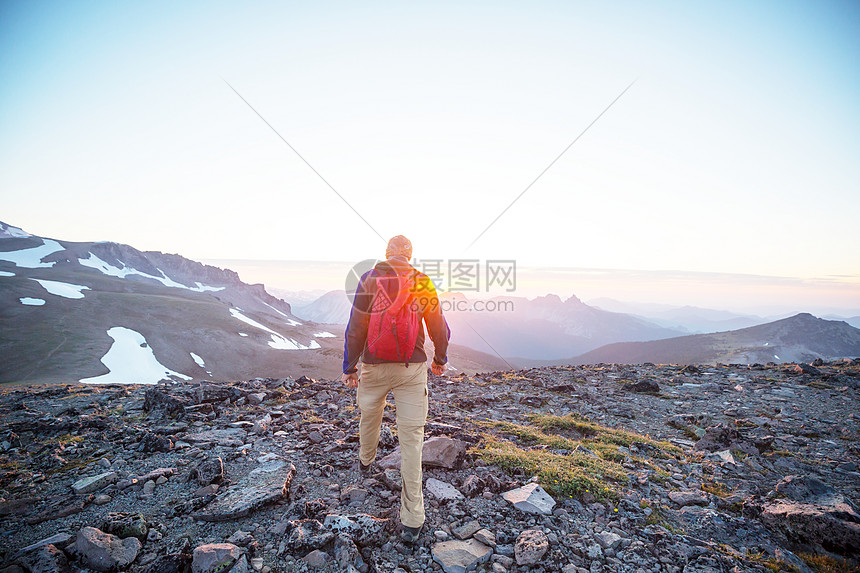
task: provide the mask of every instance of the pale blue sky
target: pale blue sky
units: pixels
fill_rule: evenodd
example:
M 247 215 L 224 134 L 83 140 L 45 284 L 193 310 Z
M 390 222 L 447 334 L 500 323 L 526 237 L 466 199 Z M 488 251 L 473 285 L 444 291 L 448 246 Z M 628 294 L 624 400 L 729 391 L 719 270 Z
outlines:
M 359 260 L 382 254 L 382 241 L 319 180 L 221 80 L 227 80 L 384 236 L 407 234 L 421 257 L 516 258 L 522 265 L 695 271 L 805 277 L 860 276 L 860 108 L 860 6 L 855 2 L 469 2 L 159 3 L 6 1 L 0 9 L 0 219 L 37 234 L 69 240 L 112 240 L 196 258 Z M 479 241 L 465 248 L 633 79 L 636 83 Z

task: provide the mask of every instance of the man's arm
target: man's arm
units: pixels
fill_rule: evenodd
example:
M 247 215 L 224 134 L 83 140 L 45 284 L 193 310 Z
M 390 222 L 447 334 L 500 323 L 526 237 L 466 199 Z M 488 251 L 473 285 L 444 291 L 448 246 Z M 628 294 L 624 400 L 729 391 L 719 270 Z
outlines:
M 366 343 L 370 307 L 372 302 L 372 295 L 369 291 L 369 276 L 372 270 L 362 276 L 359 282 L 345 333 L 343 367 L 344 381 L 349 387 L 353 378 L 356 384 L 358 379 L 356 374 L 359 360 Z M 349 382 L 346 375 L 349 375 Z
M 435 375 L 444 372 L 447 361 L 447 349 L 450 336 L 450 329 L 443 315 L 440 302 L 435 287 L 429 277 L 423 275 L 419 277 L 421 284 L 420 292 L 417 296 L 425 302 L 422 316 L 426 324 L 428 333 L 434 345 L 434 355 L 431 367 Z M 440 372 L 436 372 L 437 368 Z

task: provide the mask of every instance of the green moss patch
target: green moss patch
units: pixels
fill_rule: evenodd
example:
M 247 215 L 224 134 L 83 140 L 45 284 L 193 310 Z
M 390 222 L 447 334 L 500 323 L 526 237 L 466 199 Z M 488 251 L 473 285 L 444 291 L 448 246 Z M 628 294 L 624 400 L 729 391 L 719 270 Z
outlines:
M 582 498 L 588 493 L 599 499 L 617 499 L 621 488 L 627 481 L 627 471 L 621 464 L 629 455 L 618 450 L 620 446 L 628 447 L 634 444 L 661 458 L 674 458 L 682 452 L 674 445 L 628 431 L 604 427 L 575 414 L 563 416 L 538 414 L 528 416 L 529 425 L 498 421 L 483 421 L 481 425 L 496 432 L 484 434 L 482 445 L 471 451 L 488 463 L 498 465 L 510 473 L 521 472 L 537 476 L 541 485 L 553 496 Z M 653 466 L 649 461 L 631 456 L 633 461 L 645 467 Z

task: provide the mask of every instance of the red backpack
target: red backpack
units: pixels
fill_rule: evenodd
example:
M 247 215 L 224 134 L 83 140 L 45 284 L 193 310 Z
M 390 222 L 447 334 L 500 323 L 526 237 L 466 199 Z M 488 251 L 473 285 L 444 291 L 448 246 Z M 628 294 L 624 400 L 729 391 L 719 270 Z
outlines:
M 414 271 L 406 275 L 380 275 L 375 278 L 376 291 L 371 305 L 367 339 L 368 350 L 374 357 L 391 361 L 403 361 L 408 367 L 408 360 L 412 356 L 419 332 L 421 319 L 412 294 L 414 282 L 411 276 Z

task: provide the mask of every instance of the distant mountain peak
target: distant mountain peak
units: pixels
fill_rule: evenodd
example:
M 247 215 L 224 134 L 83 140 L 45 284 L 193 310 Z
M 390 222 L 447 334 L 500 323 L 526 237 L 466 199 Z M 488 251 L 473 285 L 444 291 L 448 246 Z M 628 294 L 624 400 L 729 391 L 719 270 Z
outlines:
M 610 344 L 585 353 L 572 360 L 578 363 L 595 363 L 599 362 L 636 364 L 644 362 L 686 364 L 740 363 L 745 364 L 776 362 L 809 362 L 817 358 L 828 360 L 860 356 L 860 330 L 843 321 L 833 321 L 819 318 L 805 311 L 787 318 L 740 329 L 715 333 L 691 335 L 655 341 Z
M 789 318 L 789 319 L 800 320 L 813 320 L 817 321 L 819 320 L 823 320 L 807 312 L 801 312 Z
M 0 220 L 0 238 L 24 238 L 31 237 L 31 235 L 22 229 L 5 223 Z
M 539 303 L 552 304 L 550 305 L 562 304 L 562 300 L 559 295 L 551 293 L 546 295 L 535 297 L 534 302 Z

